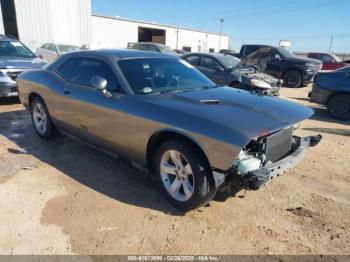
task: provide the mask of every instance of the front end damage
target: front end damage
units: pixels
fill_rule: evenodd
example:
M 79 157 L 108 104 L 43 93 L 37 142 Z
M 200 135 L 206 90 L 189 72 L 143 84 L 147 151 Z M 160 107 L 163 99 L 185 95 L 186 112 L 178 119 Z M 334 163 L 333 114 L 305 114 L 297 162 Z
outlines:
M 302 137 L 293 136 L 294 127 L 292 127 L 270 135 L 261 136 L 257 139 L 252 140 L 241 152 L 239 156 L 234 163 L 232 168 L 226 172 L 213 171 L 215 183 L 218 189 L 222 189 L 230 186 L 233 181 L 238 182 L 248 189 L 257 190 L 271 180 L 282 175 L 296 166 L 305 156 L 309 148 L 317 145 L 322 140 L 322 136 L 318 135 L 301 138 Z

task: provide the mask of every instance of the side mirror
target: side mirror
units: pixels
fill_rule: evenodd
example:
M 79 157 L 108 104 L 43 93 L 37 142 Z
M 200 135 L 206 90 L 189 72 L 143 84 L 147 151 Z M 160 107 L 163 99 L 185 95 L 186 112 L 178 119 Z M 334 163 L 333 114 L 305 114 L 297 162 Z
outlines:
M 92 77 L 91 82 L 93 87 L 101 91 L 105 90 L 107 86 L 108 83 L 106 79 L 102 77 L 98 76 L 97 77 L 96 75 Z
M 226 70 L 222 67 L 220 66 L 217 66 L 216 69 L 218 72 L 222 72 Z
M 277 60 L 281 61 L 282 59 L 280 55 L 278 54 L 276 54 L 274 58 Z
M 35 54 L 36 57 L 39 58 L 43 59 L 43 56 L 40 54 Z
M 108 98 L 112 98 L 113 96 L 106 88 L 108 83 L 106 79 L 102 77 L 96 75 L 92 77 L 91 82 L 93 87 L 99 90 Z

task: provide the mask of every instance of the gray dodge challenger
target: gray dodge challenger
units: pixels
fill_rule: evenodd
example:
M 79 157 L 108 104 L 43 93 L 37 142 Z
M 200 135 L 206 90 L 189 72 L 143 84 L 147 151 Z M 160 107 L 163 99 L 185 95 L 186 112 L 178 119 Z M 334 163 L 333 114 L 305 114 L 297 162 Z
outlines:
M 240 181 L 250 189 L 256 190 L 272 179 L 285 173 L 304 157 L 309 147 L 317 145 L 321 139 L 320 135 L 302 138 L 292 135 L 300 122 L 312 116 L 313 111 L 303 106 L 274 97 L 265 97 L 246 91 L 224 86 L 217 86 L 189 63 L 177 57 L 158 53 L 129 50 L 99 50 L 97 51 L 84 51 L 67 54 L 40 70 L 30 70 L 23 73 L 18 77 L 19 94 L 21 102 L 30 110 L 35 131 L 42 139 L 51 139 L 55 130 L 64 131 L 96 147 L 129 160 L 133 164 L 146 170 L 158 180 L 165 195 L 174 205 L 184 210 L 191 210 L 206 204 L 214 197 L 217 191 L 229 187 L 232 181 Z

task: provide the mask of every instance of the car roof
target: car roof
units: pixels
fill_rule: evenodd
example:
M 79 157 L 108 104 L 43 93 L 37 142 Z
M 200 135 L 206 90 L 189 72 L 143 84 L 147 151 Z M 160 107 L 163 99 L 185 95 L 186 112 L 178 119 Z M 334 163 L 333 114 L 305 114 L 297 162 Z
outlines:
M 14 38 L 8 36 L 2 35 L 0 35 L 0 41 L 5 41 L 18 42 L 18 40 Z
M 189 53 L 184 55 L 184 57 L 191 56 L 191 55 L 204 56 L 208 56 L 217 58 L 224 57 L 228 56 L 228 55 L 221 53 L 206 53 L 204 52 L 200 53 L 196 52 L 198 53 Z
M 65 57 L 70 56 L 74 57 L 79 56 L 89 55 L 96 56 L 101 56 L 107 58 L 114 57 L 118 59 L 139 58 L 178 58 L 175 56 L 162 53 L 153 52 L 136 50 L 132 49 L 97 49 L 95 50 L 84 50 L 66 54 Z
M 152 42 L 137 42 L 139 43 L 135 43 L 138 44 L 150 45 L 159 46 L 166 46 L 163 44 Z

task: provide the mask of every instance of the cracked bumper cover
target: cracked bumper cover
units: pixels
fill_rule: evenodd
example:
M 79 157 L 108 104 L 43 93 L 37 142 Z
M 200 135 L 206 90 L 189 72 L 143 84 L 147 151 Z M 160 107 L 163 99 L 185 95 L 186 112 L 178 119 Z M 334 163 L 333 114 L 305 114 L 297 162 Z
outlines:
M 303 138 L 298 137 L 294 137 L 296 140 L 296 147 L 293 152 L 288 155 L 284 158 L 274 163 L 268 163 L 264 166 L 258 169 L 247 174 L 241 176 L 244 182 L 248 185 L 250 189 L 257 190 L 262 186 L 271 180 L 282 175 L 295 167 L 305 156 L 309 148 L 317 145 L 321 141 L 322 137 L 321 135 L 312 136 Z M 221 174 L 217 172 L 214 172 L 214 177 L 215 183 L 217 188 L 224 183 L 225 179 L 225 175 Z M 237 174 L 231 174 L 232 177 Z

